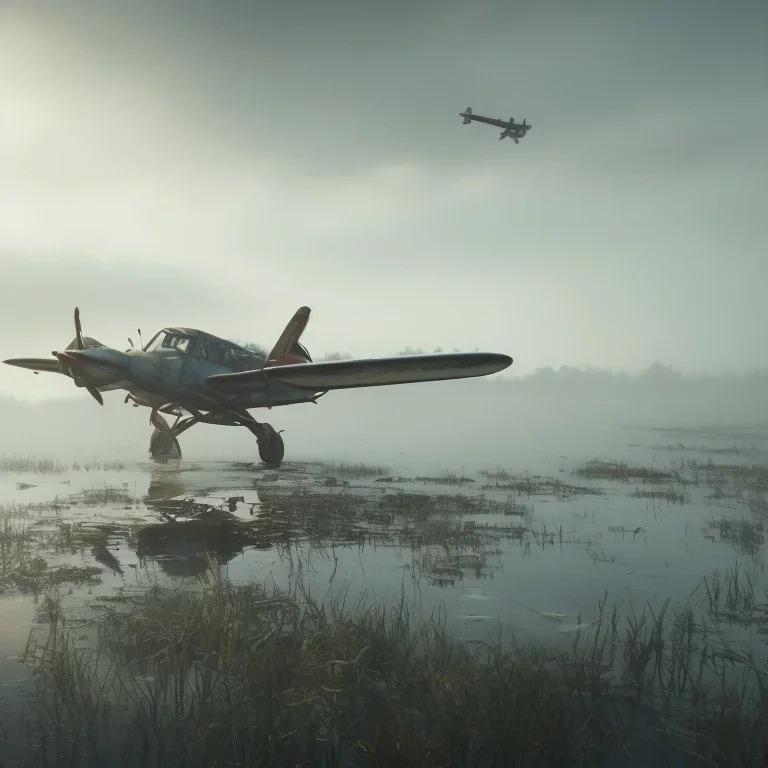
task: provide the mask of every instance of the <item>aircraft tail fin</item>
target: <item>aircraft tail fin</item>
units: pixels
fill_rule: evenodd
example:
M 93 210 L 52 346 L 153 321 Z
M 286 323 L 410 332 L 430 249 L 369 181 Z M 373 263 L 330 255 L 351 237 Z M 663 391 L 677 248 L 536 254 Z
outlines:
M 472 115 L 472 111 L 471 107 L 467 107 L 465 111 L 464 116 L 463 124 L 467 124 L 471 123 L 471 119 L 470 115 Z
M 299 340 L 306 327 L 311 310 L 304 306 L 299 308 L 284 329 L 268 356 L 264 368 L 269 367 L 311 362 L 308 354 L 299 344 Z

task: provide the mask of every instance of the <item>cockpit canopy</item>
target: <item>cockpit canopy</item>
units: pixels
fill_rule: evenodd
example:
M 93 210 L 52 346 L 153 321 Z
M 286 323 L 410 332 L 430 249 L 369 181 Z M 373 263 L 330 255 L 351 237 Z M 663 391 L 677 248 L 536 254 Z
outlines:
M 164 350 L 177 352 L 229 368 L 234 371 L 241 371 L 259 369 L 263 366 L 266 359 L 264 355 L 220 338 L 193 329 L 179 328 L 167 328 L 158 332 L 144 347 L 144 351 L 153 351 Z

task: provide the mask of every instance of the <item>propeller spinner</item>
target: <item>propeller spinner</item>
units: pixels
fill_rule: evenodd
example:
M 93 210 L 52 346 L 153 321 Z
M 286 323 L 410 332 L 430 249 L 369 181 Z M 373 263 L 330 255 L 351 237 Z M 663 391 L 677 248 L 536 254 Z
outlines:
M 86 372 L 84 361 L 67 351 L 62 352 L 52 351 L 54 355 L 64 367 L 68 369 L 76 385 L 86 388 L 98 403 L 103 406 L 103 397 Z M 86 348 L 82 330 L 79 308 L 74 309 L 74 320 L 76 335 L 74 340 L 67 346 L 66 350 L 82 350 Z M 96 339 L 87 339 L 94 344 L 98 344 Z

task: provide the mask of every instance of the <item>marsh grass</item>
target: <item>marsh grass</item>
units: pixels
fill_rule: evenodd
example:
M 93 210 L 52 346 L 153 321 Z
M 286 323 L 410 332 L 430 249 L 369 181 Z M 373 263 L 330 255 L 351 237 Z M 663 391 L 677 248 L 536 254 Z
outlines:
M 760 632 L 768 632 L 768 590 L 760 599 L 757 593 L 752 575 L 737 561 L 733 569 L 727 569 L 723 575 L 717 569 L 709 578 L 705 577 L 693 593 L 705 594 L 707 611 L 713 618 L 744 624 L 757 624 Z
M 442 613 L 420 623 L 412 619 L 405 598 L 391 611 L 362 601 L 348 609 L 344 592 L 322 606 L 299 594 L 217 583 L 195 593 L 154 587 L 95 601 L 87 618 L 66 617 L 54 600 L 44 602 L 49 631 L 31 636 L 23 660 L 35 670 L 36 689 L 28 705 L 30 748 L 38 764 L 339 766 L 418 765 L 449 766 L 599 764 L 613 753 L 633 754 L 643 765 L 643 743 L 654 742 L 662 760 L 676 750 L 703 765 L 757 765 L 762 760 L 768 728 L 762 673 L 746 658 L 708 645 L 690 605 L 624 613 L 622 606 L 599 602 L 588 630 L 571 633 L 569 644 L 552 651 L 501 638 L 470 644 L 452 638 Z
M 49 558 L 61 551 L 64 539 L 60 527 L 54 526 L 49 529 L 36 527 L 41 514 L 58 510 L 57 502 L 21 504 L 12 503 L 0 505 L 0 594 L 10 592 L 30 593 L 38 595 L 57 585 L 68 584 L 80 586 L 97 584 L 102 569 L 90 566 L 70 565 L 49 565 Z
M 751 512 L 760 519 L 764 520 L 768 520 L 768 489 L 761 486 L 752 486 L 748 492 L 748 502 Z
M 727 464 L 716 463 L 710 459 L 706 462 L 682 461 L 681 465 L 688 474 L 693 477 L 697 484 L 701 483 L 713 489 L 713 496 L 723 498 L 728 497 L 740 498 L 746 494 L 754 493 L 758 494 L 762 491 L 768 490 L 768 465 L 760 464 L 731 463 Z
M 566 500 L 585 495 L 592 495 L 597 496 L 605 494 L 605 490 L 601 488 L 592 486 L 578 486 L 570 484 L 556 478 L 524 475 L 513 476 L 509 475 L 503 479 L 494 478 L 494 482 L 483 484 L 482 490 L 511 491 L 520 496 L 553 496 L 559 500 Z
M 124 487 L 120 488 L 105 483 L 103 487 L 84 488 L 79 496 L 71 496 L 72 500 L 81 500 L 83 504 L 91 506 L 101 506 L 111 504 L 132 505 L 136 500 Z
M 45 458 L 40 458 L 34 455 L 26 456 L 15 455 L 11 456 L 3 455 L 0 461 L 0 472 L 5 473 L 26 473 L 50 475 L 56 475 L 65 473 L 68 468 L 57 461 Z
M 506 499 L 494 499 L 482 494 L 429 494 L 418 492 L 398 491 L 367 497 L 350 493 L 344 488 L 335 488 L 323 493 L 295 488 L 287 491 L 267 490 L 260 494 L 263 500 L 254 522 L 255 529 L 265 542 L 309 541 L 317 546 L 351 543 L 419 547 L 439 543 L 473 546 L 478 534 L 470 529 L 471 518 L 498 516 L 498 521 L 481 527 L 489 540 L 502 536 L 520 537 L 520 529 L 530 527 L 532 509 L 510 496 Z M 510 525 L 501 521 L 510 516 L 521 519 L 520 524 Z
M 47 590 L 64 584 L 77 587 L 92 586 L 101 582 L 101 568 L 90 566 L 63 565 L 51 566 L 46 559 L 40 556 L 34 556 L 19 560 L 14 569 L 0 574 L 0 594 L 6 592 L 27 593 L 37 595 L 43 594 Z
M 642 489 L 638 488 L 633 492 L 629 495 L 636 498 L 650 499 L 653 501 L 664 501 L 673 504 L 683 505 L 691 502 L 691 494 L 683 487 L 678 487 L 671 485 L 662 489 L 653 488 L 651 489 Z
M 693 445 L 681 443 L 676 444 L 652 445 L 651 449 L 673 452 L 691 452 L 717 455 L 738 456 L 756 456 L 766 453 L 759 446 L 754 444 L 747 446 L 746 444 L 742 445 L 721 446 Z
M 452 471 L 446 471 L 435 477 L 425 476 L 417 476 L 413 479 L 417 482 L 437 484 L 463 486 L 476 483 L 474 479 L 457 473 Z
M 764 550 L 765 538 L 765 528 L 762 522 L 757 522 L 739 518 L 723 517 L 709 521 L 705 530 L 716 532 L 721 540 L 729 542 L 741 553 L 753 556 Z
M 367 478 L 389 474 L 389 468 L 385 466 L 369 465 L 363 463 L 325 462 L 320 462 L 321 470 L 323 474 L 330 475 L 337 475 L 355 478 L 356 479 Z
M 650 483 L 660 483 L 669 482 L 675 479 L 672 471 L 641 467 L 633 467 L 621 462 L 608 462 L 595 459 L 575 468 L 575 474 L 582 477 L 598 480 L 618 480 L 626 482 L 633 480 L 640 480 Z

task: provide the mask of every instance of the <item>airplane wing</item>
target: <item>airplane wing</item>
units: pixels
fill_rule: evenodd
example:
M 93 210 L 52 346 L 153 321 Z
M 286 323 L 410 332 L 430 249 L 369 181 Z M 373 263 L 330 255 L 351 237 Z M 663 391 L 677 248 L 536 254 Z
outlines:
M 262 387 L 269 382 L 275 382 L 315 392 L 342 389 L 412 383 L 484 376 L 501 371 L 513 363 L 512 358 L 502 354 L 492 353 L 457 353 L 446 354 L 403 356 L 385 358 L 288 365 L 247 372 L 214 375 L 207 378 L 207 382 L 216 389 L 227 394 L 245 393 Z
M 60 367 L 58 360 L 47 358 L 15 358 L 2 361 L 5 363 L 14 366 L 31 370 L 38 372 L 40 371 L 58 373 L 63 373 Z
M 501 128 L 509 128 L 513 124 L 508 121 L 497 119 L 490 118 L 478 115 L 473 114 L 467 116 L 472 121 L 478 122 L 495 126 Z

